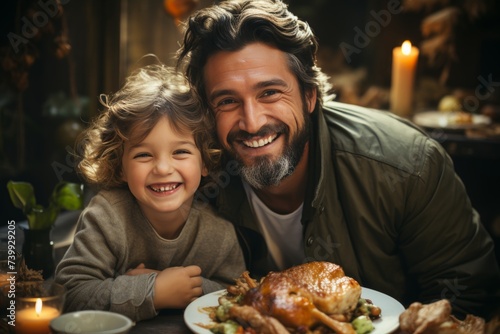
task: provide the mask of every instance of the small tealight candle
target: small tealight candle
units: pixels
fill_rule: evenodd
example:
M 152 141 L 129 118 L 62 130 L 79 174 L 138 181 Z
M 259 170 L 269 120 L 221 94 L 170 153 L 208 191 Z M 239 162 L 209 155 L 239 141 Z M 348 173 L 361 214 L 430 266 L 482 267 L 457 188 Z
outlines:
M 15 334 L 50 334 L 50 326 L 49 328 L 50 321 L 60 315 L 60 311 L 53 307 L 49 306 L 44 306 L 42 301 L 40 298 L 36 298 L 35 308 L 28 308 L 17 311 L 16 318 Z
M 16 323 L 14 329 L 16 334 L 47 334 L 51 333 L 50 324 L 51 321 L 61 315 L 63 308 L 65 297 L 65 290 L 62 285 L 49 281 L 30 281 L 26 282 L 16 282 L 15 311 L 15 317 L 11 320 Z
M 419 52 L 418 48 L 412 46 L 410 41 L 404 41 L 401 47 L 397 47 L 393 49 L 392 76 L 390 98 L 390 110 L 396 114 L 405 117 L 409 117 L 413 110 L 413 95 L 415 71 Z

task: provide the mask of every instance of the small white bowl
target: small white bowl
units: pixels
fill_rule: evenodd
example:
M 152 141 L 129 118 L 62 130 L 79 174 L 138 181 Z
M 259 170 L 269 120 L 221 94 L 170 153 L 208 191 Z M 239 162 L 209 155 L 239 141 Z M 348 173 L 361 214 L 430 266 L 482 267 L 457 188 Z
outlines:
M 64 314 L 54 319 L 50 323 L 50 328 L 54 334 L 81 334 L 85 333 L 104 334 L 125 334 L 129 332 L 134 323 L 132 320 L 125 316 L 114 312 L 93 310 L 87 310 L 85 311 L 77 311 Z

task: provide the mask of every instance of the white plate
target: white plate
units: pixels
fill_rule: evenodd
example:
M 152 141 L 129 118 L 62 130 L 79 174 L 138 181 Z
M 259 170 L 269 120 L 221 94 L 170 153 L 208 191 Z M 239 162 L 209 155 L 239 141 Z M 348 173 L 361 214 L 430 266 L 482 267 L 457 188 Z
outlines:
M 384 334 L 391 333 L 399 327 L 399 315 L 405 310 L 402 304 L 393 298 L 380 292 L 366 288 L 362 288 L 362 298 L 369 299 L 382 310 L 382 314 L 381 318 L 373 321 L 375 329 L 369 334 Z M 198 334 L 212 334 L 210 331 L 201 327 L 197 324 L 209 325 L 212 321 L 207 313 L 202 310 L 204 308 L 218 305 L 218 298 L 226 293 L 226 290 L 221 290 L 203 296 L 190 303 L 185 310 L 184 315 L 185 322 L 191 331 Z
M 413 118 L 413 122 L 418 125 L 425 127 L 432 128 L 457 129 L 467 129 L 480 127 L 491 124 L 491 119 L 487 116 L 484 115 L 472 114 L 472 118 L 471 123 L 458 123 L 455 121 L 458 114 L 460 113 L 454 112 L 448 112 L 430 111 L 416 114 Z

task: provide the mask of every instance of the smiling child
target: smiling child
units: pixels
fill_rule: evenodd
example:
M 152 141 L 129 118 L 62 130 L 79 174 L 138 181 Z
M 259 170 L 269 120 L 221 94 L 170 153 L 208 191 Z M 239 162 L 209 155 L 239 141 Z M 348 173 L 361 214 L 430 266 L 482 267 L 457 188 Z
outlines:
M 80 216 L 74 241 L 56 270 L 56 280 L 67 288 L 65 311 L 89 309 L 109 310 L 123 314 L 136 321 L 153 317 L 163 308 L 183 308 L 199 296 L 221 289 L 230 284 L 245 270 L 243 257 L 233 226 L 213 213 L 209 205 L 194 200 L 203 177 L 216 166 L 219 151 L 214 148 L 213 123 L 205 117 L 196 97 L 188 87 L 183 76 L 162 65 L 150 65 L 139 70 L 129 77 L 122 89 L 112 96 L 103 95 L 100 99 L 106 108 L 84 133 L 76 150 L 81 153 L 78 168 L 87 183 L 97 188 L 98 192 Z

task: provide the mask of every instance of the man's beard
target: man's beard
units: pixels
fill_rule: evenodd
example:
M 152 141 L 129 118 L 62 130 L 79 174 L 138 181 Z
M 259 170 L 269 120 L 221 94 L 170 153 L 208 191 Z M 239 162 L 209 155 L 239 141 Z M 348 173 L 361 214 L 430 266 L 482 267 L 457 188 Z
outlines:
M 304 125 L 290 141 L 289 138 L 289 130 L 283 126 L 284 130 L 281 135 L 287 136 L 285 146 L 282 155 L 276 158 L 268 155 L 257 157 L 252 165 L 246 166 L 241 159 L 231 151 L 233 157 L 235 157 L 239 164 L 239 168 L 240 176 L 251 186 L 256 189 L 260 189 L 271 186 L 276 186 L 284 179 L 292 174 L 300 161 L 304 151 L 305 146 L 309 140 L 311 128 L 311 122 L 309 113 L 304 112 Z

